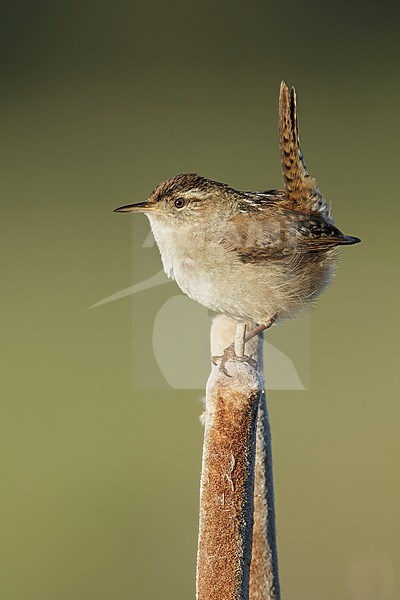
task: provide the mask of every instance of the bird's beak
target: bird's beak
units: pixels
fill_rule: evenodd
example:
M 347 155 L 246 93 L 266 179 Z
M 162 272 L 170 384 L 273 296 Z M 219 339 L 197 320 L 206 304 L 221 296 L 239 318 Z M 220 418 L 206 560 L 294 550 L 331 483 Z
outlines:
M 154 210 L 154 208 L 146 202 L 142 202 L 140 203 L 125 205 L 117 208 L 112 212 L 139 212 L 143 213 L 150 212 Z

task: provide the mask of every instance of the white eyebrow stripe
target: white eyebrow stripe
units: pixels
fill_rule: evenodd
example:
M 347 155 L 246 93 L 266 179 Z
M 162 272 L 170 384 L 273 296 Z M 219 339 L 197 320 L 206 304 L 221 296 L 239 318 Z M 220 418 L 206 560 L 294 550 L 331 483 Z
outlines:
M 185 198 L 192 199 L 195 201 L 205 199 L 211 197 L 213 194 L 209 192 L 198 189 L 195 188 L 185 192 L 178 194 L 181 196 Z

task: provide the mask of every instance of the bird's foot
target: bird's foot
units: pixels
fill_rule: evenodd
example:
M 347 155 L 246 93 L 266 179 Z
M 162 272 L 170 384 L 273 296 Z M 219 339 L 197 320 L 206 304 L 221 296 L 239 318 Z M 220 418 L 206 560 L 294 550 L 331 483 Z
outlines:
M 244 355 L 239 356 L 235 353 L 234 344 L 230 344 L 224 351 L 222 356 L 212 356 L 211 359 L 212 363 L 215 365 L 219 363 L 219 370 L 226 375 L 230 377 L 230 376 L 226 369 L 226 364 L 229 360 L 233 360 L 247 363 L 253 368 L 258 368 L 258 363 L 254 358 Z

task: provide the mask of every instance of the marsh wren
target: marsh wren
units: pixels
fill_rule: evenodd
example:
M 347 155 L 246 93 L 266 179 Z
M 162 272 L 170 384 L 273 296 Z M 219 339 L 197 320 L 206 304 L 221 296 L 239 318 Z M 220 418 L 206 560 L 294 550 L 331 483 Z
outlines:
M 331 281 L 334 273 L 338 246 L 349 245 L 359 242 L 358 238 L 345 235 L 335 226 L 330 205 L 323 198 L 314 178 L 309 175 L 300 147 L 295 89 L 282 82 L 280 87 L 279 106 L 279 129 L 281 162 L 284 185 L 284 190 L 250 191 L 239 191 L 225 184 L 194 174 L 182 174 L 160 183 L 145 202 L 121 206 L 115 212 L 141 212 L 146 214 L 159 249 L 166 274 L 175 280 L 183 292 L 207 308 L 234 318 L 239 322 L 236 344 L 226 349 L 221 361 L 221 369 L 225 371 L 225 362 L 231 358 L 252 361 L 244 353 L 244 343 L 277 321 L 296 316 L 306 305 L 314 301 Z M 243 323 L 257 325 L 247 336 Z

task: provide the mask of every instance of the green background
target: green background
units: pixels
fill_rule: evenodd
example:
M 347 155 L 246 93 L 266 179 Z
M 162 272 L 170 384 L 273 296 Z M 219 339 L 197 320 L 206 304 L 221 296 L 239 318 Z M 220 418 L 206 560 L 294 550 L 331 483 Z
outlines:
M 163 382 L 151 351 L 153 317 L 164 301 L 179 292 L 173 283 L 91 309 L 95 302 L 156 273 L 160 267 L 156 248 L 141 248 L 149 230 L 146 219 L 111 214 L 114 207 L 130 201 L 143 200 L 160 180 L 180 172 L 195 171 L 243 190 L 281 186 L 277 139 L 277 95 L 281 78 L 297 86 L 300 99 L 300 123 L 304 154 L 326 197 L 334 201 L 336 222 L 344 231 L 362 237 L 363 245 L 343 250 L 336 280 L 311 315 L 306 353 L 310 371 L 306 391 L 270 391 L 269 400 L 273 435 L 280 573 L 285 600 L 389 600 L 399 597 L 400 495 L 399 473 L 398 330 L 399 117 L 397 4 L 371 2 L 182 2 L 73 1 L 65 2 L 4 2 L 1 29 L 2 232 L 1 519 L 1 597 L 5 600 L 193 599 L 202 432 L 199 422 L 201 391 L 172 390 Z M 208 355 L 207 332 L 186 349 L 206 371 Z M 289 322 L 268 335 L 279 347 L 281 330 L 297 331 Z M 135 373 L 150 383 L 148 390 L 135 385 Z M 182 315 L 181 328 L 191 328 Z M 296 334 L 292 343 L 302 352 Z

